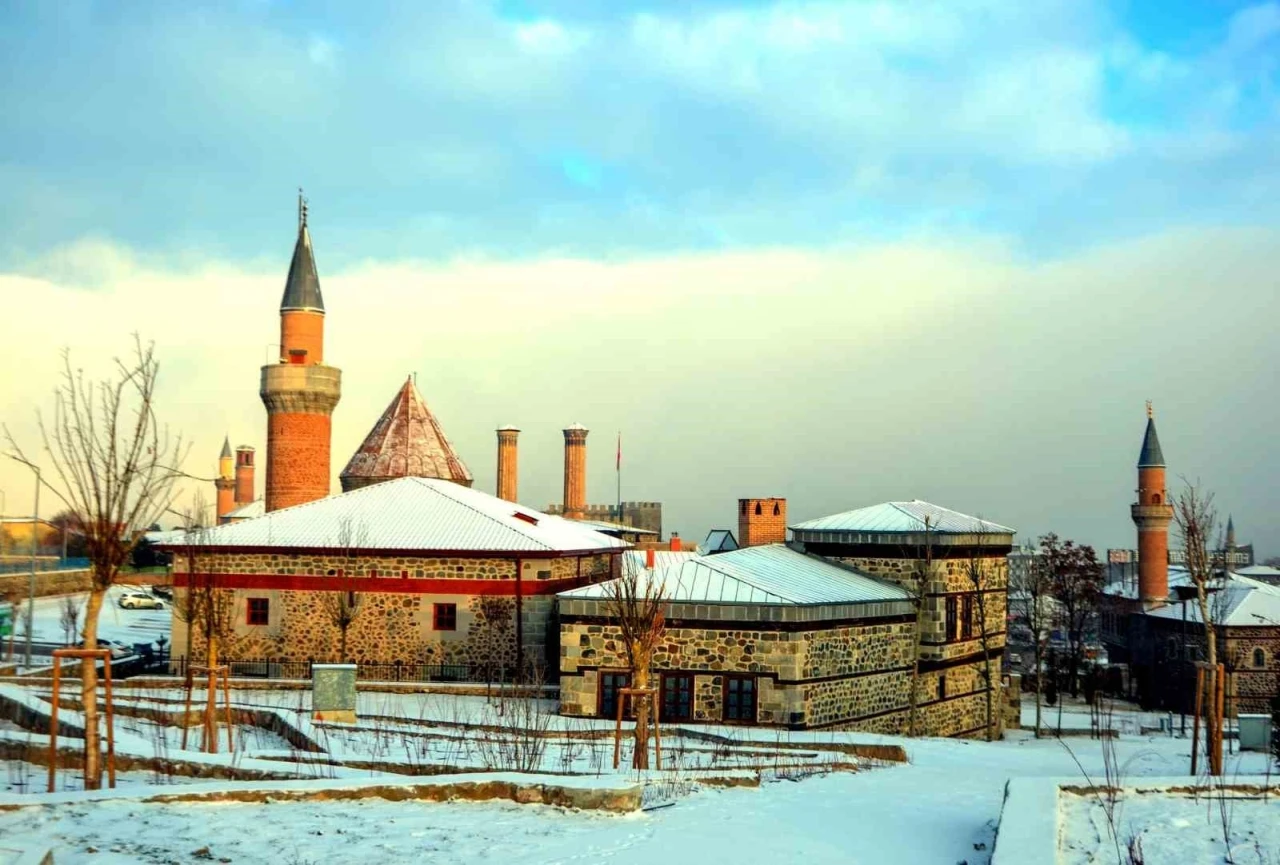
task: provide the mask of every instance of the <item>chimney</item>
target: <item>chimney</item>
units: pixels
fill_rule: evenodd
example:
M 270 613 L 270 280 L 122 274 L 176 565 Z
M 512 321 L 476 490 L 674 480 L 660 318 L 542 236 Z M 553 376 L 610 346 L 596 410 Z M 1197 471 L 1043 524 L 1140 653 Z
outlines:
M 654 548 L 650 547 L 646 549 L 646 568 L 652 571 L 655 567 L 655 552 Z
M 517 441 L 520 430 L 512 426 L 505 426 L 497 429 L 497 468 L 496 495 L 501 499 L 514 503 L 518 501 L 517 491 L 518 461 Z
M 237 507 L 254 502 L 255 478 L 255 470 L 254 461 L 255 451 L 253 447 L 243 445 L 236 448 L 235 486 L 235 500 Z
M 682 551 L 682 542 L 677 532 L 672 532 L 672 533 L 669 543 L 669 547 L 670 551 L 675 551 L 677 552 Z
M 784 543 L 786 534 L 786 498 L 771 497 L 773 498 L 751 498 L 739 499 L 739 528 L 737 540 L 742 547 Z
M 569 519 L 583 519 L 586 501 L 586 439 L 589 431 L 583 426 L 576 423 L 563 430 L 565 443 L 564 472 L 563 516 Z

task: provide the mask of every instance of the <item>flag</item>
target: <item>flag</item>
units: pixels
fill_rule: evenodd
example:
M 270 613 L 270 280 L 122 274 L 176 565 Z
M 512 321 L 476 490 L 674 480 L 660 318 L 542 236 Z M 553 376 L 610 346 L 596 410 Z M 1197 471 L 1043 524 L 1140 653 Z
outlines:
M 619 431 L 618 438 L 617 449 L 617 453 L 616 470 L 620 472 L 621 458 L 621 435 Z

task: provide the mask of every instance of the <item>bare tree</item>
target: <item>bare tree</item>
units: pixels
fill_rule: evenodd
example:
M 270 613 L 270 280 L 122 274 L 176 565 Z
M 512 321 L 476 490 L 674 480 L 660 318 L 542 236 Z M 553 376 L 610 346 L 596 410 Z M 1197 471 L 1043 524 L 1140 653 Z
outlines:
M 965 605 L 964 618 L 961 623 L 962 636 L 971 638 L 976 625 L 977 634 L 983 653 L 983 677 L 986 690 L 985 721 L 988 741 L 995 738 L 994 692 L 996 687 L 991 651 L 991 636 L 987 627 L 988 592 L 991 588 L 989 569 L 995 566 L 987 564 L 972 550 L 964 566 L 964 572 L 972 591 L 970 595 L 973 603 Z M 976 532 L 982 533 L 982 527 L 980 523 Z
M 115 376 L 95 383 L 72 366 L 69 351 L 64 351 L 61 381 L 55 389 L 53 421 L 36 412 L 44 450 L 53 466 L 57 482 L 49 486 L 65 507 L 81 515 L 85 547 L 90 563 L 92 585 L 85 612 L 84 638 L 87 646 L 96 646 L 99 615 L 107 590 L 115 583 L 141 533 L 136 530 L 155 524 L 169 507 L 187 448 L 157 421 L 154 399 L 159 367 L 152 345 L 135 336 L 133 356 L 115 360 Z M 85 737 L 85 789 L 98 789 L 101 785 L 100 737 L 97 706 L 98 680 L 96 661 L 85 658 L 81 671 Z M 33 464 L 6 426 L 5 435 L 10 455 L 28 464 Z
M 323 597 L 324 610 L 331 623 L 339 632 L 339 663 L 346 663 L 348 656 L 348 632 L 361 613 L 362 593 L 355 590 L 356 580 L 351 572 L 356 562 L 357 553 L 367 542 L 367 531 L 364 525 L 357 526 L 348 516 L 340 524 L 335 544 L 345 564 L 337 576 L 341 584 L 337 590 L 326 592 Z
M 1049 578 L 1050 595 L 1056 603 L 1059 619 L 1067 632 L 1068 652 L 1066 660 L 1067 686 L 1074 697 L 1079 693 L 1078 673 L 1083 663 L 1085 635 L 1089 624 L 1095 619 L 1103 580 L 1103 568 L 1091 545 L 1077 545 L 1072 539 L 1059 543 L 1056 535 L 1050 534 L 1041 539 L 1041 546 Z
M 1033 557 L 1028 567 L 1013 587 L 1017 605 L 1017 614 L 1031 632 L 1035 691 L 1035 736 L 1040 738 L 1043 707 L 1045 647 L 1048 632 L 1054 624 L 1053 603 L 1050 593 L 1051 583 L 1047 557 L 1038 555 Z M 1041 539 L 1041 543 L 1056 543 L 1056 535 L 1048 535 Z
M 1214 494 L 1203 492 L 1196 483 L 1186 482 L 1186 489 L 1173 500 L 1174 518 L 1184 549 L 1186 572 L 1196 591 L 1196 600 L 1200 612 L 1206 651 L 1205 687 L 1209 696 L 1207 716 L 1206 746 L 1210 759 L 1210 774 L 1219 774 L 1222 719 L 1218 713 L 1216 698 L 1217 688 L 1218 654 L 1216 616 L 1210 592 L 1217 588 L 1214 584 L 1219 565 L 1210 540 L 1216 529 L 1217 517 L 1213 502 Z
M 631 675 L 631 687 L 638 689 L 650 689 L 651 662 L 653 653 L 665 631 L 665 595 L 663 585 L 650 574 L 636 569 L 624 569 L 621 576 L 606 584 L 609 614 L 617 623 Z M 651 702 L 642 698 L 636 707 L 633 767 L 639 769 L 649 769 L 648 748 Z
M 915 626 L 913 630 L 912 669 L 910 680 L 909 709 L 906 735 L 914 737 L 918 734 L 920 659 L 925 621 L 927 616 L 926 599 L 930 583 L 935 575 L 933 555 L 933 529 L 931 516 L 926 515 L 924 519 L 924 558 L 919 559 L 912 578 L 904 587 L 909 593 L 915 612 Z
M 514 603 L 509 599 L 498 596 L 481 596 L 477 601 L 477 629 L 478 655 L 486 682 L 486 698 L 492 700 L 492 684 L 495 677 L 504 682 L 509 664 L 514 663 Z
M 75 643 L 78 629 L 78 625 L 83 603 L 78 595 L 67 595 L 62 598 L 60 606 L 60 623 L 64 636 L 64 643 L 69 646 Z

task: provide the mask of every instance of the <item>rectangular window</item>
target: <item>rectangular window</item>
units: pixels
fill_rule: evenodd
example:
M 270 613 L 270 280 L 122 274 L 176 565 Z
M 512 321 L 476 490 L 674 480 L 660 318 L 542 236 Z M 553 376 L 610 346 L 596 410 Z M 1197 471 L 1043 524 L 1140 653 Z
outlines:
M 663 674 L 661 678 L 662 692 L 661 721 L 687 721 L 692 719 L 692 706 L 693 676 L 689 674 Z
M 630 674 L 601 672 L 600 677 L 599 700 L 599 716 L 603 718 L 616 719 L 618 710 L 619 689 L 626 688 L 630 686 Z
M 754 676 L 725 676 L 723 718 L 725 722 L 754 723 L 756 718 L 756 682 Z
M 947 694 L 946 677 L 945 673 L 939 675 L 937 689 L 938 699 L 942 700 L 946 698 Z
M 247 598 L 247 614 L 246 623 L 249 625 L 267 625 L 269 621 L 269 598 Z
M 455 631 L 457 626 L 456 615 L 456 604 L 448 603 L 437 603 L 433 605 L 433 624 L 434 630 L 441 631 Z
M 949 596 L 945 598 L 945 615 L 946 639 L 948 642 L 955 641 L 958 635 L 958 599 L 954 596 Z
M 973 618 L 974 614 L 974 595 L 967 594 L 962 597 L 961 612 L 961 638 L 966 640 L 973 638 L 974 624 Z

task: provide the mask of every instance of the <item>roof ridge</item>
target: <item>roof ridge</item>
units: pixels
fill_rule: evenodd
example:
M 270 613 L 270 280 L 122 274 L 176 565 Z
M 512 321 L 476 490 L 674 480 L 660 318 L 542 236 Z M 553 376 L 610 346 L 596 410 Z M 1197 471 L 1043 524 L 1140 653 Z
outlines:
M 745 584 L 755 589 L 794 604 L 802 603 L 793 597 L 789 597 L 774 589 L 766 588 L 758 583 L 734 573 L 728 572 L 709 564 L 706 566 L 711 570 Z M 746 547 L 720 554 L 714 557 L 705 557 L 699 556 L 703 563 L 709 561 L 717 561 L 722 564 L 726 562 L 731 566 L 734 559 L 725 560 L 725 556 L 731 556 L 735 553 L 740 553 L 744 556 L 758 556 L 760 551 L 772 548 L 790 549 L 783 545 L 770 544 L 766 545 Z
M 517 526 L 509 525 L 471 504 L 446 493 L 442 487 L 438 488 L 429 481 L 437 481 L 443 484 L 448 484 L 456 489 L 470 489 L 440 478 L 429 478 L 417 476 L 406 476 L 406 479 L 412 480 L 432 491 L 468 509 L 503 528 L 520 534 L 549 551 L 554 548 L 541 538 L 527 533 L 523 526 Z M 375 488 L 383 484 L 375 484 L 365 489 Z M 516 507 L 522 507 L 515 503 L 509 503 Z M 393 480 L 385 483 L 393 483 Z

